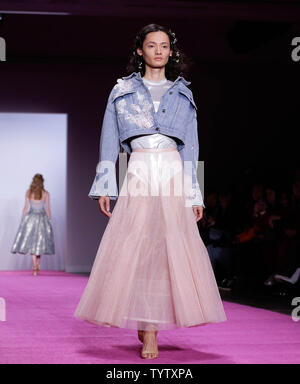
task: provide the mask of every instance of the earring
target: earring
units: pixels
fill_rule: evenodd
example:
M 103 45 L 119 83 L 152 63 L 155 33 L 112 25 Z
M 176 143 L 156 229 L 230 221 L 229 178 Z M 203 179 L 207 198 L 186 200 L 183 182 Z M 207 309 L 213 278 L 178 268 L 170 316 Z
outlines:
M 138 69 L 141 70 L 143 65 L 142 59 L 141 59 L 138 65 Z

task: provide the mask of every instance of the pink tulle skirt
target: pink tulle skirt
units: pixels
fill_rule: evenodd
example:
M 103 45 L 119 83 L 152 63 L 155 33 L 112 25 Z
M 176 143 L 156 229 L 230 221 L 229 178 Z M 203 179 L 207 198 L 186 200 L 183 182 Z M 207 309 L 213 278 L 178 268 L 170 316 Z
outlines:
M 116 203 L 100 243 L 87 285 L 75 312 L 74 316 L 99 325 L 142 330 L 160 330 L 194 326 L 225 321 L 226 317 L 207 250 L 200 236 L 192 207 L 186 205 L 185 194 L 178 194 L 178 180 L 183 182 L 183 167 L 179 152 L 176 148 L 166 149 L 135 149 L 129 159 L 126 175 Z M 171 163 L 176 172 L 165 172 Z

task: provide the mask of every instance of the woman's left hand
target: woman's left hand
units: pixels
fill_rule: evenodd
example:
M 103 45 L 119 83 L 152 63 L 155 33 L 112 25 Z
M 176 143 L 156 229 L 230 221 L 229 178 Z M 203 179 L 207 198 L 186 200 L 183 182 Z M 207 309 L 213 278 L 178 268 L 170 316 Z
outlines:
M 203 216 L 203 206 L 193 206 L 192 209 L 193 207 L 193 211 L 195 215 L 197 223 Z

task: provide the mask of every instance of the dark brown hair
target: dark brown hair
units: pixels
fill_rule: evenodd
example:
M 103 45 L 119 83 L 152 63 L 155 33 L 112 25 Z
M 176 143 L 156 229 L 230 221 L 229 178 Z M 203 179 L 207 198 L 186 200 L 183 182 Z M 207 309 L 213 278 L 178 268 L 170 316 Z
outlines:
M 193 63 L 191 59 L 186 56 L 182 50 L 179 50 L 175 33 L 166 27 L 160 25 L 154 24 L 148 24 L 141 29 L 136 36 L 133 44 L 132 53 L 129 59 L 129 62 L 126 68 L 128 75 L 134 72 L 140 72 L 143 77 L 145 73 L 145 64 L 142 56 L 137 54 L 137 48 L 142 49 L 144 40 L 145 40 L 147 34 L 151 32 L 161 31 L 166 33 L 168 35 L 170 42 L 170 48 L 172 51 L 172 55 L 169 59 L 165 67 L 165 75 L 168 80 L 174 81 L 179 76 L 186 77 L 189 73 L 190 68 Z

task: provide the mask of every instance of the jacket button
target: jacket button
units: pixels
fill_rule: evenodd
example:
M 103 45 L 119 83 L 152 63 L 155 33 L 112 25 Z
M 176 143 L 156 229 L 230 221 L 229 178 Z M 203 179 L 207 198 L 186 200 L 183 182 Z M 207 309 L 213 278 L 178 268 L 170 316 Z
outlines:
M 164 109 L 162 109 L 162 111 L 164 114 L 166 110 Z
M 158 131 L 159 129 L 159 127 L 156 127 L 155 130 Z
M 170 91 L 169 93 L 170 95 L 173 94 L 173 91 Z

